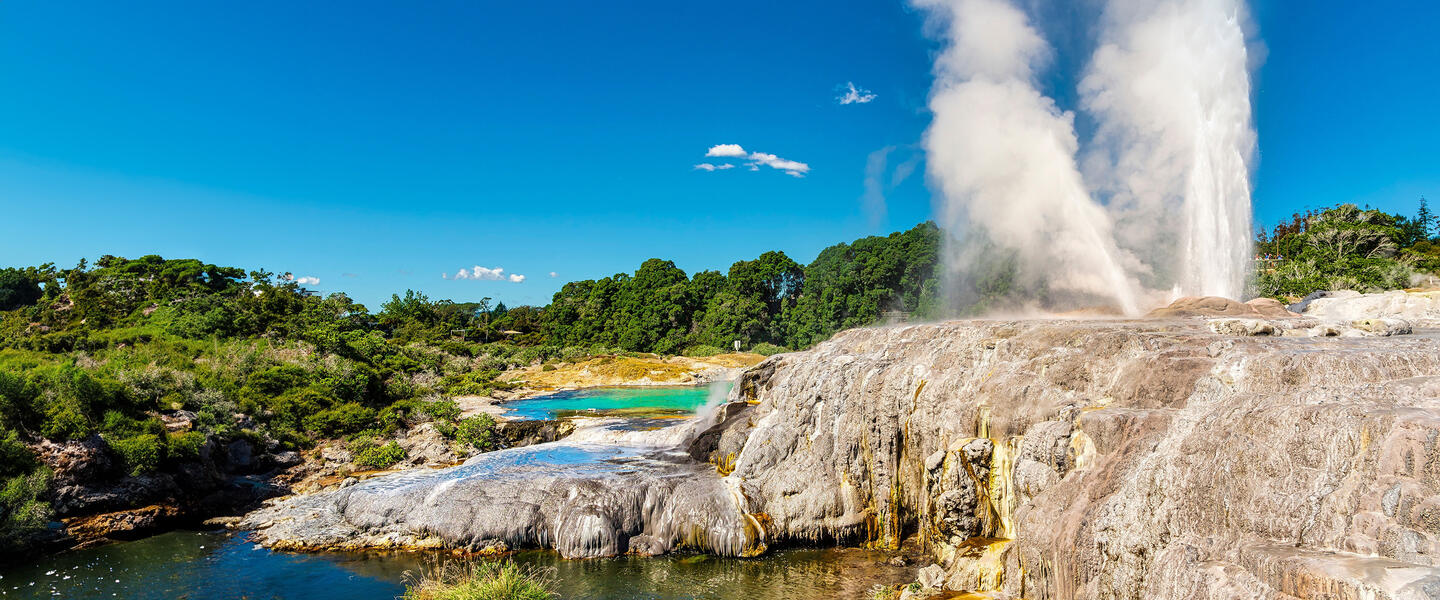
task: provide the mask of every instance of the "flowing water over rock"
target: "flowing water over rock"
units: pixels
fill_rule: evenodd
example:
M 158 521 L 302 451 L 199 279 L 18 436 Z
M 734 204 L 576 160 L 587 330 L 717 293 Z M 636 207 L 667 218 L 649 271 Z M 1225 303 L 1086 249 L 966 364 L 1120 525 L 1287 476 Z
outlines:
M 1381 337 L 1284 337 L 1216 325 L 1201 318 L 1136 321 L 977 321 L 848 331 L 810 351 L 776 356 L 746 373 L 730 396 L 734 402 L 683 426 L 652 432 L 590 433 L 580 439 L 611 439 L 601 450 L 573 441 L 522 450 L 586 456 L 578 468 L 533 468 L 523 455 L 493 454 L 452 470 L 382 478 L 336 492 L 289 499 L 248 517 L 262 542 L 276 547 L 317 548 L 352 545 L 554 547 L 567 556 L 649 554 L 687 547 L 728 555 L 750 555 L 788 544 L 856 544 L 889 549 L 916 535 L 938 563 L 925 577 L 950 589 L 985 591 L 1015 598 L 1438 598 L 1440 589 L 1440 340 L 1427 332 L 1401 336 L 1409 327 L 1386 328 Z

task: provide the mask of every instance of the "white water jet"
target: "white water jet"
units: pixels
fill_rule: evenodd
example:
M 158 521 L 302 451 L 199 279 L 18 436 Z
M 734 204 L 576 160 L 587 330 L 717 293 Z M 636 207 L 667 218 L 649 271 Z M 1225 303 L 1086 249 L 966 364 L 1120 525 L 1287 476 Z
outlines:
M 1243 295 L 1251 232 L 1249 167 L 1257 142 L 1251 119 L 1248 53 L 1243 25 L 1247 12 L 1241 0 L 1109 0 L 1102 20 L 1101 41 L 1081 86 L 1084 107 L 1100 124 L 1095 140 L 1109 160 L 1093 161 L 1098 188 L 1110 194 L 1109 206 L 1116 219 L 1120 244 L 1147 259 L 1159 276 L 1152 283 L 1158 288 L 1173 286 L 1182 295 L 1214 295 L 1237 298 Z
M 1082 148 L 1075 131 L 1074 116 L 1039 89 L 1038 76 L 1052 61 L 1052 50 L 1025 12 L 1009 0 L 911 0 L 928 13 L 930 32 L 946 44 L 936 59 L 930 106 L 934 116 L 925 138 L 929 172 L 940 193 L 939 217 L 946 229 L 963 237 L 947 249 L 947 284 L 958 305 L 1004 296 L 1007 308 L 1073 309 L 1104 302 L 1128 314 L 1178 295 L 1242 296 L 1248 262 L 1250 227 L 1249 165 L 1254 149 L 1243 0 L 1107 0 L 1098 29 L 1097 49 L 1080 85 L 1082 107 L 1096 120 L 1096 135 L 1085 148 L 1085 170 L 1078 166 Z

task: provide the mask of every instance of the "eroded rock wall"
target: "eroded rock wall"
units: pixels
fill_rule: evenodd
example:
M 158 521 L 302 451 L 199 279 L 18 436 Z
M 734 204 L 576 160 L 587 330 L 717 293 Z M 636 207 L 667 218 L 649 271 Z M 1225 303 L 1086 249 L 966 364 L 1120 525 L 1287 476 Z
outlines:
M 752 513 L 765 514 L 771 541 L 851 541 L 890 547 L 917 531 L 942 563 L 951 589 L 1000 591 L 1023 598 L 1440 598 L 1440 343 L 1430 334 L 1377 338 L 1234 337 L 1213 333 L 1201 319 L 1133 322 L 1069 321 L 971 322 L 848 331 L 809 352 L 774 357 L 744 377 L 735 393 L 754 404 L 744 419 L 733 419 L 703 455 L 736 479 Z

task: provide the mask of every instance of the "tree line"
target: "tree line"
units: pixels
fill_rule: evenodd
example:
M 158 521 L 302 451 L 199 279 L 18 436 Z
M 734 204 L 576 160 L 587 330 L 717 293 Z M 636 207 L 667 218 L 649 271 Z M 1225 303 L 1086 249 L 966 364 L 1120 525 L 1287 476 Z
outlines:
M 1406 288 L 1440 271 L 1440 241 L 1437 237 L 1437 220 L 1422 197 L 1416 213 L 1411 217 L 1348 204 L 1296 214 L 1267 231 L 1261 228 L 1256 235 L 1255 289 L 1259 295 L 1283 298 L 1299 298 L 1316 291 L 1346 289 L 1367 292 Z
M 637 352 L 710 354 L 739 341 L 744 348 L 765 353 L 809 346 L 844 328 L 874 323 L 887 309 L 923 313 L 938 304 L 936 274 L 941 233 L 929 222 L 904 232 L 832 246 L 806 266 L 777 251 L 733 264 L 727 272 L 705 271 L 688 275 L 667 260 L 649 259 L 632 273 L 566 284 L 548 305 L 507 307 L 502 303 L 432 300 L 413 289 L 394 295 L 374 312 L 340 292 L 321 297 L 304 289 L 288 275 L 216 265 L 193 259 L 103 257 L 65 269 L 51 264 L 0 269 L 0 551 L 14 547 L 48 522 L 50 474 L 29 448 L 41 440 L 100 440 L 127 476 L 183 468 L 207 444 L 242 439 L 293 449 L 309 448 L 316 440 L 343 438 L 359 459 L 377 468 L 397 459 L 398 445 L 381 442 L 397 431 L 428 420 L 461 445 L 486 446 L 492 421 L 459 418 L 452 396 L 486 394 L 509 385 L 498 378 L 505 369 L 542 362 L 574 361 L 598 354 Z M 193 414 L 193 431 L 168 431 L 160 414 Z

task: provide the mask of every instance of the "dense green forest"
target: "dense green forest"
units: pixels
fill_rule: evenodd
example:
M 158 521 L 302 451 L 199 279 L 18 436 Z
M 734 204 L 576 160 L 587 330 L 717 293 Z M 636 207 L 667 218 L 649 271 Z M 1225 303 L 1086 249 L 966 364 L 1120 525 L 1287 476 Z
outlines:
M 369 442 L 422 419 L 439 421 L 456 440 L 479 447 L 487 442 L 488 417 L 459 420 L 451 395 L 484 394 L 506 385 L 496 378 L 509 367 L 609 353 L 638 352 L 710 354 L 739 341 L 744 348 L 767 354 L 810 345 L 844 328 L 873 323 L 887 310 L 925 313 L 935 309 L 940 231 L 930 222 L 905 232 L 832 246 L 804 267 L 778 251 L 733 264 L 727 273 L 706 270 L 689 276 L 669 261 L 650 259 L 632 273 L 566 284 L 546 307 L 432 300 L 414 290 L 395 295 L 373 312 L 340 293 L 319 297 L 283 275 L 208 264 L 192 259 L 102 257 L 65 270 L 50 264 L 0 270 L 0 549 L 46 524 L 50 517 L 46 495 L 51 476 L 27 446 L 43 439 L 59 441 L 99 437 L 131 476 L 172 468 L 196 457 L 205 443 L 243 438 L 278 442 L 285 448 L 302 449 L 319 439 L 348 437 L 375 467 L 395 461 L 396 447 Z M 196 430 L 168 433 L 160 414 L 181 410 L 196 414 Z

